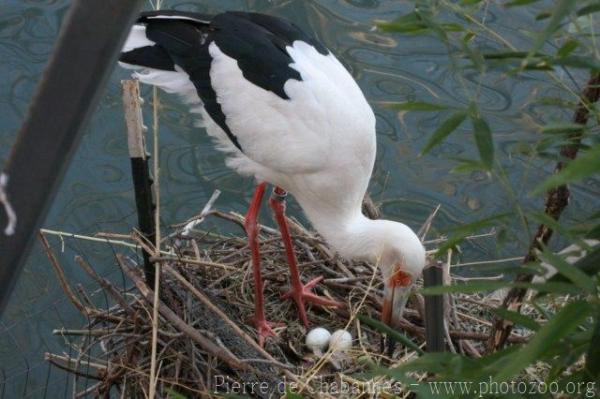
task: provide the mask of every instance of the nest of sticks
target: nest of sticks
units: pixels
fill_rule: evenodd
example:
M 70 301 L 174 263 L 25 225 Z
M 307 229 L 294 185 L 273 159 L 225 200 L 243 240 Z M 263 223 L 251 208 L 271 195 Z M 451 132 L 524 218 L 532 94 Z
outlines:
M 254 329 L 250 319 L 254 311 L 253 284 L 250 253 L 243 231 L 244 216 L 212 210 L 209 205 L 200 215 L 178 226 L 175 232 L 165 239 L 162 253 L 149 259 L 161 268 L 159 312 L 157 344 L 157 397 L 193 398 L 234 394 L 258 397 L 280 397 L 289 389 L 302 393 L 302 397 L 339 397 L 340 388 L 350 389 L 344 397 L 358 397 L 378 387 L 394 395 L 408 394 L 383 377 L 358 377 L 376 365 L 392 367 L 415 357 L 425 344 L 424 315 L 424 299 L 419 293 L 412 296 L 400 327 L 401 337 L 388 335 L 384 344 L 383 335 L 377 321 L 380 313 L 382 284 L 376 267 L 367 263 L 343 261 L 329 249 L 319 236 L 291 218 L 290 225 L 302 276 L 305 281 L 320 275 L 326 276 L 317 289 L 319 294 L 345 303 L 347 307 L 334 309 L 311 306 L 307 310 L 312 326 L 322 326 L 330 330 L 345 329 L 351 332 L 354 339 L 353 348 L 343 353 L 313 354 L 304 345 L 306 330 L 298 318 L 293 302 L 279 299 L 288 288 L 288 268 L 279 231 L 261 225 L 260 236 L 263 276 L 266 283 L 264 295 L 267 320 L 286 324 L 275 329 L 279 337 L 268 339 L 264 349 L 256 345 Z M 76 381 L 84 378 L 94 381 L 78 391 L 77 397 L 118 395 L 129 398 L 147 397 L 150 380 L 152 329 L 153 288 L 145 282 L 141 266 L 125 253 L 117 255 L 117 264 L 134 284 L 127 291 L 121 290 L 99 275 L 80 256 L 75 259 L 113 302 L 109 308 L 96 307 L 83 291 L 75 294 L 46 237 L 46 230 L 41 239 L 66 294 L 87 320 L 86 325 L 55 330 L 55 334 L 81 336 L 81 341 L 72 348 L 71 355 L 46 353 L 47 360 L 72 374 Z M 491 315 L 488 308 L 498 306 L 497 297 L 474 295 L 452 295 L 446 308 L 446 341 L 450 349 L 478 358 L 488 337 Z M 221 219 L 217 222 L 240 226 L 242 236 L 225 236 L 202 230 L 202 222 L 208 218 Z M 127 241 L 152 253 L 159 254 L 151 244 L 135 232 L 131 235 L 101 234 L 103 239 Z M 523 342 L 527 338 L 516 332 L 509 338 L 514 342 Z M 441 239 L 424 242 L 432 253 Z M 366 213 L 375 217 L 376 209 L 367 202 Z M 419 233 L 424 237 L 435 211 Z M 449 262 L 444 266 L 446 277 L 450 279 Z M 398 345 L 390 345 L 391 340 L 406 340 Z

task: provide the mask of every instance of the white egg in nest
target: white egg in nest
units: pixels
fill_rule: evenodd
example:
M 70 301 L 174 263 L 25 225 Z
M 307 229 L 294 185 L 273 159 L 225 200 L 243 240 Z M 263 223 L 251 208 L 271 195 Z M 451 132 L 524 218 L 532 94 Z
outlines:
M 352 335 L 348 331 L 340 329 L 336 331 L 330 336 L 329 341 L 329 348 L 334 352 L 342 352 L 347 350 L 352 347 Z
M 323 350 L 327 347 L 330 341 L 331 334 L 326 328 L 318 327 L 311 330 L 306 336 L 305 342 L 306 346 L 316 354 L 321 354 Z

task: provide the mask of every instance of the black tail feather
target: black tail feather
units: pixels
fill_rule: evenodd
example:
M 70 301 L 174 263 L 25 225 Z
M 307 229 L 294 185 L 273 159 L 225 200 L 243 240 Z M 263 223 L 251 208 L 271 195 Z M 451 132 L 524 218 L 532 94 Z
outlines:
M 167 52 L 161 47 L 157 45 L 149 46 L 137 48 L 127 52 L 121 53 L 119 60 L 120 61 L 127 64 L 156 69 L 173 71 L 176 69 L 173 61 Z

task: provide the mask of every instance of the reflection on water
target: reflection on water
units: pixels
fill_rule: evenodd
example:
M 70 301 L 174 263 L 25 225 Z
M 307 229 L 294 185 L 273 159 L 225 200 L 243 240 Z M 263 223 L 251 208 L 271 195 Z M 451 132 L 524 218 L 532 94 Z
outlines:
M 559 96 L 561 92 L 545 75 L 537 74 L 518 80 L 490 72 L 482 83 L 477 74 L 457 72 L 451 65 L 444 47 L 431 38 L 381 34 L 371 29 L 375 19 L 388 19 L 411 8 L 410 2 L 363 0 L 314 1 L 298 0 L 202 1 L 165 1 L 164 6 L 210 13 L 231 9 L 259 11 L 287 17 L 307 31 L 317 36 L 338 56 L 358 81 L 375 110 L 378 130 L 378 154 L 370 191 L 375 200 L 382 203 L 384 215 L 418 227 L 438 203 L 443 205 L 434 225 L 435 230 L 509 210 L 517 197 L 527 206 L 539 207 L 541 200 L 527 197 L 529 189 L 549 168 L 532 168 L 528 157 L 520 152 L 524 142 L 536 140 L 535 125 L 550 118 L 549 109 L 532 104 L 540 95 Z M 118 81 L 128 76 L 123 70 L 115 70 L 53 205 L 45 226 L 53 229 L 90 234 L 99 231 L 128 232 L 136 224 Z M 48 377 L 48 367 L 42 360 L 44 351 L 62 351 L 66 340 L 51 335 L 52 329 L 65 325 L 78 326 L 82 321 L 65 300 L 45 257 L 37 248 L 31 256 L 0 327 L 0 385 L 3 371 L 10 379 L 10 392 L 40 397 L 46 378 L 51 379 L 49 398 L 65 394 L 64 376 L 55 371 Z M 252 181 L 242 178 L 225 168 L 221 154 L 215 152 L 208 138 L 194 126 L 191 118 L 174 96 L 162 94 L 161 99 L 161 158 L 162 222 L 165 227 L 185 219 L 198 212 L 215 189 L 224 191 L 216 206 L 243 212 L 251 194 Z M 65 0 L 33 1 L 0 0 L 0 162 L 5 160 L 43 67 L 47 60 L 69 2 Z M 463 126 L 445 144 L 423 157 L 418 157 L 419 151 L 444 115 L 424 113 L 397 113 L 383 106 L 384 102 L 415 100 L 433 101 L 456 106 L 468 104 L 476 87 L 479 93 L 478 102 L 492 126 L 497 140 L 497 155 L 515 189 L 513 197 L 482 173 L 451 174 L 452 158 L 476 157 L 468 125 Z M 111 246 L 65 240 L 62 262 L 68 272 L 85 286 L 91 284 L 72 261 L 74 254 L 81 254 L 102 273 L 121 285 L 124 280 L 115 266 Z M 506 39 L 517 45 L 532 16 L 511 10 L 511 18 L 499 18 L 503 10 L 491 5 L 486 21 Z M 520 234 L 499 250 L 491 239 L 465 247 L 465 255 L 471 259 L 521 253 L 528 236 Z M 577 211 L 597 201 L 599 189 L 597 180 L 577 189 L 566 219 L 573 218 Z M 298 207 L 292 202 L 290 211 L 301 218 Z M 104 301 L 99 295 L 92 300 Z

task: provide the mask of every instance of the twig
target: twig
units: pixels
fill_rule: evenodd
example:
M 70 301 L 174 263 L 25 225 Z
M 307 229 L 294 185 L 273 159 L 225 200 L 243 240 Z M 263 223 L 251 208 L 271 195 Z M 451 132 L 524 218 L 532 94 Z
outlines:
M 81 372 L 77 369 L 69 367 L 71 364 L 77 362 L 75 360 L 69 357 L 49 353 L 45 353 L 44 357 L 46 361 L 50 362 L 55 366 L 71 373 L 85 378 L 89 378 L 98 380 L 102 380 L 103 377 L 100 375 L 95 375 Z M 84 365 L 102 371 L 106 371 L 106 366 L 100 364 L 88 362 L 83 362 Z
M 164 256 L 158 257 L 152 257 L 149 259 L 153 262 L 159 262 L 163 263 L 168 262 L 178 262 L 184 264 L 188 264 L 192 265 L 212 267 L 229 271 L 233 271 L 238 270 L 234 267 L 222 263 L 214 262 L 192 259 L 188 257 Z
M 62 237 L 60 238 L 66 237 L 70 238 L 96 242 L 103 243 L 107 243 L 126 247 L 134 249 L 139 249 L 138 245 L 130 243 L 120 240 L 114 240 L 106 238 L 100 238 L 86 235 L 76 234 L 48 229 L 40 229 L 40 233 L 45 234 L 57 236 Z
M 68 282 L 63 270 L 55 256 L 49 244 L 44 235 L 40 232 L 39 237 L 43 247 L 58 278 L 62 288 L 65 293 L 71 302 L 82 314 L 86 315 L 91 313 L 91 309 L 82 304 L 73 291 Z
M 186 222 L 181 233 L 182 236 L 189 236 L 192 229 L 203 221 L 208 213 L 222 192 L 218 189 L 214 191 L 209 200 L 205 205 L 200 214 Z
M 52 334 L 55 335 L 66 336 L 64 335 L 81 336 L 89 336 L 102 337 L 108 335 L 106 334 L 122 332 L 124 330 L 94 329 L 95 330 L 89 329 L 69 329 L 61 328 L 52 330 Z
M 169 308 L 158 299 L 156 307 L 161 315 L 171 322 L 174 326 L 202 347 L 205 351 L 226 363 L 231 367 L 246 370 L 252 369 L 248 365 L 243 363 L 235 357 L 231 357 L 221 348 L 207 339 L 196 330 L 186 323 Z M 153 291 L 148 288 L 141 278 L 137 275 L 132 267 L 127 265 L 128 260 L 121 255 L 117 255 L 118 262 L 122 269 L 134 283 L 144 298 L 148 303 L 153 304 L 155 296 Z
M 465 237 L 465 240 L 472 240 L 476 239 L 489 237 L 494 236 L 496 235 L 496 231 L 493 229 L 487 233 L 483 233 L 469 236 Z M 449 239 L 448 238 L 444 236 L 436 239 L 426 240 L 422 243 L 426 245 L 431 244 L 439 244 L 447 241 Z
M 419 240 L 424 241 L 425 238 L 431 227 L 433 220 L 441 207 L 441 204 L 438 204 L 423 224 L 417 233 L 417 236 L 421 239 Z
M 87 262 L 80 256 L 76 256 L 75 260 L 84 270 L 89 275 L 106 291 L 107 291 L 112 298 L 121 306 L 121 308 L 131 314 L 134 312 L 124 298 L 114 287 L 109 281 L 99 276 Z
M 500 259 L 489 260 L 481 261 L 477 261 L 461 263 L 453 264 L 449 266 L 452 268 L 469 266 L 490 264 L 505 263 L 517 261 L 523 261 L 523 257 L 519 257 L 512 257 Z
M 184 277 L 169 265 L 165 264 L 165 271 L 173 276 L 199 300 L 231 327 L 237 335 L 245 341 L 263 356 L 278 367 L 287 368 L 287 366 L 279 362 L 275 359 L 242 330 L 217 306 L 213 304 L 211 300 L 195 287 Z

